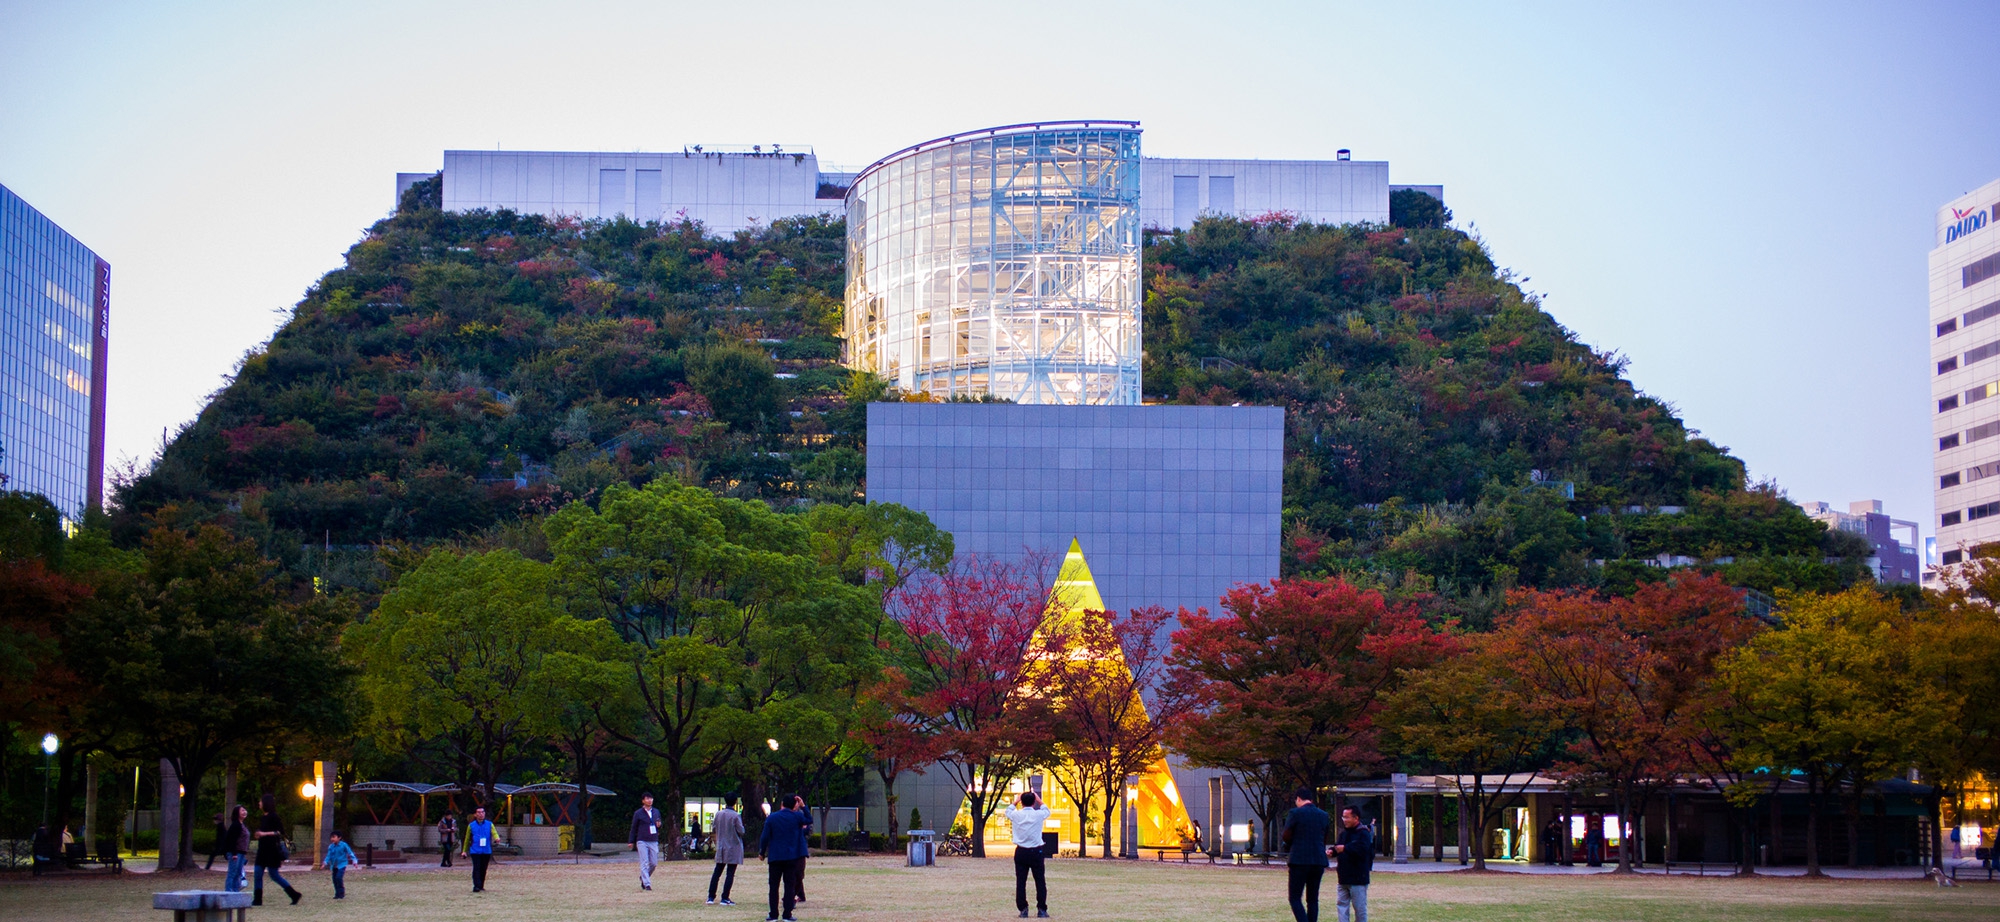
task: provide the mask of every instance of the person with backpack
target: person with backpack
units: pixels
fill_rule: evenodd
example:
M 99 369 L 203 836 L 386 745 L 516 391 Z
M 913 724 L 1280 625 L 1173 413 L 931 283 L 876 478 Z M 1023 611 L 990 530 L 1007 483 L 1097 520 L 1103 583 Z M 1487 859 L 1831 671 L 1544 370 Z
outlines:
M 1374 854 L 1373 830 L 1361 823 L 1357 808 L 1345 805 L 1341 812 L 1341 830 L 1333 846 L 1336 862 L 1336 909 L 1339 922 L 1349 922 L 1352 910 L 1352 922 L 1367 922 L 1367 893 Z
M 282 821 L 277 812 L 277 797 L 267 792 L 260 800 L 264 811 L 254 835 L 257 841 L 257 851 L 252 906 L 263 906 L 264 878 L 266 874 L 280 887 L 295 906 L 303 896 L 279 873 L 283 863 L 289 856 L 289 848 L 284 838 Z

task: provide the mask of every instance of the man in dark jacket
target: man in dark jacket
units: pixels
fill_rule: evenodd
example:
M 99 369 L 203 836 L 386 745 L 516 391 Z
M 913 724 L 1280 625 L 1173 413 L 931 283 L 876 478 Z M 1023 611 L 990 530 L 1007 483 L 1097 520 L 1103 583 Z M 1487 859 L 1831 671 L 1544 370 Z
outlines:
M 1314 804 L 1312 791 L 1302 787 L 1295 792 L 1295 808 L 1288 812 L 1281 838 L 1289 850 L 1288 867 L 1288 897 L 1296 922 L 1317 922 L 1320 886 L 1327 866 L 1326 834 L 1330 826 L 1330 817 Z
M 806 857 L 806 836 L 811 821 L 802 809 L 791 809 L 790 805 L 803 802 L 797 795 L 789 795 L 781 800 L 788 807 L 773 812 L 765 818 L 759 837 L 759 856 L 767 861 L 769 884 L 769 908 L 767 922 L 780 922 L 793 919 L 793 908 L 797 901 L 799 884 Z M 783 912 L 780 916 L 780 890 L 783 886 Z
M 650 891 L 652 874 L 660 860 L 660 835 L 661 815 L 654 807 L 654 799 L 651 793 L 645 793 L 642 797 L 642 806 L 632 814 L 630 834 L 633 850 L 639 853 L 639 877 L 642 890 Z
M 1349 922 L 1352 907 L 1352 922 L 1367 922 L 1367 893 L 1374 852 L 1373 834 L 1369 827 L 1361 823 L 1356 807 L 1346 806 L 1341 811 L 1341 831 L 1333 847 L 1337 865 L 1337 915 L 1340 922 Z

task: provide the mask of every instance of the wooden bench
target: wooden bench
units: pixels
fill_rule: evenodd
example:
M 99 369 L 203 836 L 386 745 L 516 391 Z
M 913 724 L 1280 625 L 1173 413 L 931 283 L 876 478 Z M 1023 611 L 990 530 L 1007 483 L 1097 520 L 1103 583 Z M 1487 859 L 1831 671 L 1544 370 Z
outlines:
M 188 890 L 154 893 L 154 909 L 174 911 L 174 922 L 244 922 L 255 895 L 248 891 L 235 892 Z

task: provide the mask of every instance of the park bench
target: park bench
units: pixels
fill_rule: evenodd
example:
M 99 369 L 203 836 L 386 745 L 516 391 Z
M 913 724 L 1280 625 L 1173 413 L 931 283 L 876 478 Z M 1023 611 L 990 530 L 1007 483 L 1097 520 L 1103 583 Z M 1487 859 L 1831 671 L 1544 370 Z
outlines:
M 154 909 L 173 911 L 175 922 L 243 922 L 255 895 L 248 891 L 235 892 L 188 890 L 154 893 Z
M 67 859 L 71 866 L 80 868 L 85 865 L 94 865 L 113 873 L 120 873 L 124 870 L 122 857 L 118 854 L 116 846 L 111 839 L 106 838 L 99 841 L 96 853 L 93 857 L 84 853 L 80 844 Z

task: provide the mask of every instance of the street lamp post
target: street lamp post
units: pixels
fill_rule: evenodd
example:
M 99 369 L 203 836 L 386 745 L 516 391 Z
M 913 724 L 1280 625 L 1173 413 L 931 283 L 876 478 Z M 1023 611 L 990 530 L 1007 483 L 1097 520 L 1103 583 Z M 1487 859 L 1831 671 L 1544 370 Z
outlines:
M 49 795 L 49 777 L 52 771 L 52 759 L 59 747 L 59 739 L 55 734 L 49 733 L 44 736 L 41 745 L 45 754 L 44 777 L 44 802 L 42 814 L 42 825 L 46 828 L 48 821 Z

